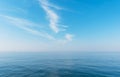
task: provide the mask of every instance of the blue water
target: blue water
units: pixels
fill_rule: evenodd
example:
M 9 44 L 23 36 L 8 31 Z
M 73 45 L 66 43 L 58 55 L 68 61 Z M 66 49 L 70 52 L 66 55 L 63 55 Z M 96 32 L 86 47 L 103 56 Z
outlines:
M 7 52 L 5 53 L 0 53 L 0 77 L 120 77 L 120 52 L 81 52 L 65 53 L 61 53 L 37 52 Z

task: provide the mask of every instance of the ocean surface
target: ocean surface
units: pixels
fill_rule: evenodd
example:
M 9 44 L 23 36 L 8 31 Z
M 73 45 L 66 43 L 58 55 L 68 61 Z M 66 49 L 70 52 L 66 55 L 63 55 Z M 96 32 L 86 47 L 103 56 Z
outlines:
M 0 77 L 120 77 L 120 52 L 74 52 L 68 53 L 60 52 L 62 53 L 52 52 L 53 53 L 47 52 L 3 52 L 5 53 L 0 52 Z

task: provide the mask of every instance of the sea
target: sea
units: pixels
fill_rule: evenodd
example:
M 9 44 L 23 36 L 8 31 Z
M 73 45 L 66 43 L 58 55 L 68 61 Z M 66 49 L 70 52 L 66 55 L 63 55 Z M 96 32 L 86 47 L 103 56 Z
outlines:
M 120 52 L 108 52 L 110 51 L 104 52 L 83 52 L 59 52 L 55 51 L 57 52 L 0 52 L 0 77 L 120 77 Z

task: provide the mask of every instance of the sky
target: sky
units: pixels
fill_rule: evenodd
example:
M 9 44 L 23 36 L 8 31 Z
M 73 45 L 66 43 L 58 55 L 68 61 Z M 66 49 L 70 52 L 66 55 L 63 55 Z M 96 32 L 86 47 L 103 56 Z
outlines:
M 66 51 L 116 51 L 120 51 L 120 4 L 120 0 L 18 0 L 0 0 L 0 51 L 41 51 L 39 52 L 46 51 L 61 51 L 59 52 Z

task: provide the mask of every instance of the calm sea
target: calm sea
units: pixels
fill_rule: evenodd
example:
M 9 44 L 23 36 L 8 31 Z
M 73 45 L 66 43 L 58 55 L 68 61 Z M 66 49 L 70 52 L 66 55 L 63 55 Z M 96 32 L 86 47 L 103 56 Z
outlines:
M 10 52 L 2 53 L 1 51 L 0 56 L 0 77 L 120 77 L 120 52 L 78 52 L 66 53 L 62 53 L 38 52 Z

